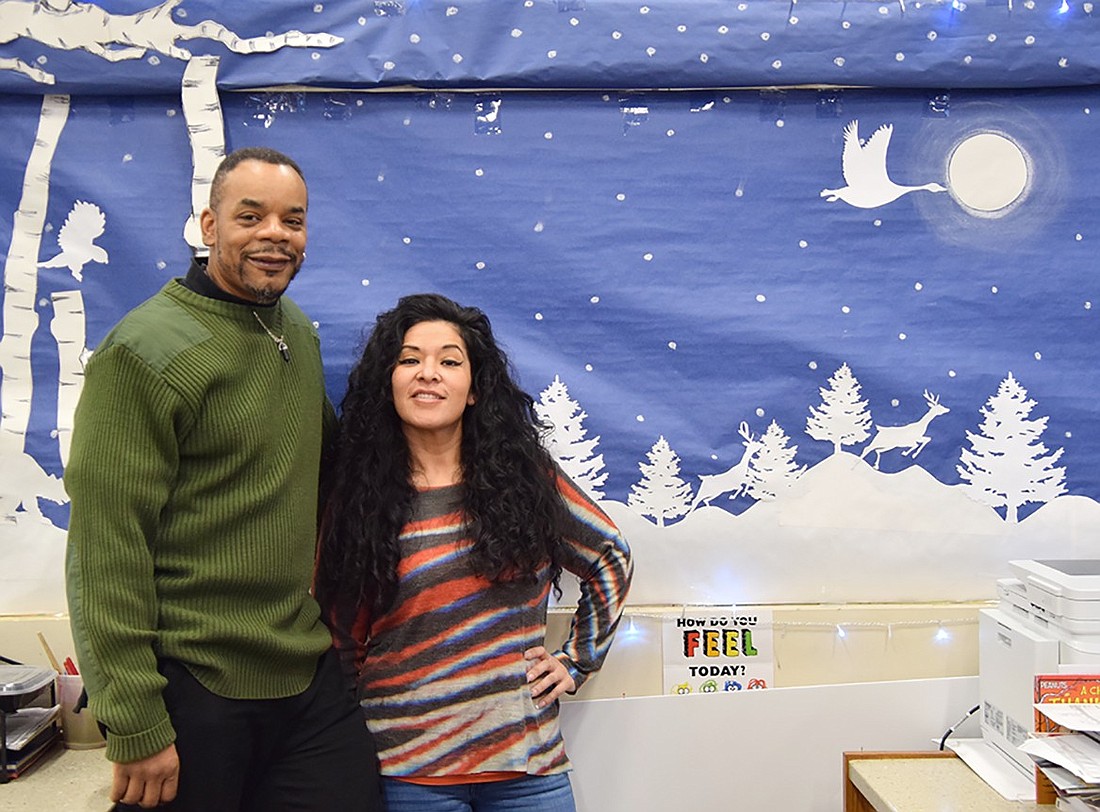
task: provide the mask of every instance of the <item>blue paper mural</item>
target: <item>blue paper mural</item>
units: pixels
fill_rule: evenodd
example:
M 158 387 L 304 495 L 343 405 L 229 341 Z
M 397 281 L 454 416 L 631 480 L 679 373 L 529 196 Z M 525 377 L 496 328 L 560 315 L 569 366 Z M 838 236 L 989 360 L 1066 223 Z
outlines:
M 0 103 L 7 137 L 0 149 L 0 250 L 5 258 L 0 361 L 0 546 L 7 562 L 0 611 L 53 611 L 62 605 L 60 563 L 68 514 L 61 482 L 83 362 L 120 315 L 186 269 L 212 170 L 222 152 L 251 143 L 275 146 L 300 160 L 311 189 L 309 259 L 289 293 L 319 323 L 332 397 L 338 400 L 364 328 L 403 293 L 434 289 L 487 310 L 553 433 L 546 440 L 566 470 L 620 522 L 638 556 L 635 603 L 962 599 L 989 596 L 1010 558 L 1084 555 L 1100 523 L 1100 438 L 1095 265 L 1099 117 L 1097 22 L 1091 3 L 713 2 L 299 3 L 230 10 L 200 2 L 78 4 L 0 0 Z M 879 85 L 873 88 L 771 87 L 806 83 Z
M 419 87 L 442 88 L 566 88 L 627 89 L 822 85 L 896 87 L 997 88 L 1086 86 L 1098 82 L 1100 57 L 1093 44 L 1100 29 L 1100 8 L 1080 0 L 572 0 L 349 0 L 345 2 L 278 2 L 229 6 L 210 0 L 118 0 L 96 4 L 56 0 L 3 0 L 0 4 L 0 43 L 8 43 L 0 56 L 0 91 L 26 93 L 32 83 L 51 83 L 54 93 L 104 93 L 108 88 L 141 94 L 178 91 L 185 60 L 192 54 L 215 53 L 224 57 L 218 86 L 234 90 L 294 84 L 334 88 Z M 255 55 L 285 46 L 276 59 L 255 59 Z

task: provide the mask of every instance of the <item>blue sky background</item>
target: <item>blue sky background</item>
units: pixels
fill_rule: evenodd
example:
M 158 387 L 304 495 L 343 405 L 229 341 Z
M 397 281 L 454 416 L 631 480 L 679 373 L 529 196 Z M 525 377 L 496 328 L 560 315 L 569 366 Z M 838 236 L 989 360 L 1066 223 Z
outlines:
M 333 49 L 287 49 L 271 56 L 234 55 L 200 40 L 178 42 L 195 53 L 223 54 L 219 83 L 227 90 L 298 83 L 316 87 L 372 88 L 377 86 L 553 88 L 677 88 L 827 84 L 848 86 L 987 88 L 1086 86 L 1100 80 L 1100 54 L 1094 46 L 1100 30 L 1100 9 L 1085 0 L 662 0 L 349 0 L 340 3 L 289 0 L 256 4 L 187 0 L 173 10 L 172 19 L 182 27 L 213 18 L 244 38 L 291 30 L 332 33 L 345 41 Z M 53 93 L 107 93 L 103 60 L 86 53 L 56 51 L 24 39 L 0 47 L 0 55 L 16 56 L 58 74 Z M 109 85 L 127 94 L 173 93 L 179 86 L 184 62 L 153 53 L 109 66 Z M 97 5 L 117 15 L 135 14 L 152 6 L 151 0 L 104 0 Z M 24 77 L 0 72 L 0 91 L 33 94 L 41 91 Z
M 487 310 L 533 395 L 559 374 L 584 409 L 609 469 L 608 497 L 623 499 L 649 446 L 662 434 L 681 457 L 685 477 L 722 470 L 740 457 L 740 421 L 759 434 L 775 418 L 799 447 L 798 461 L 812 465 L 833 449 L 804 435 L 805 419 L 830 375 L 846 361 L 860 382 L 876 424 L 901 425 L 924 415 L 923 389 L 936 393 L 952 412 L 935 420 L 919 463 L 943 482 L 958 482 L 955 467 L 966 429 L 977 430 L 980 408 L 1010 370 L 1039 403 L 1033 416 L 1051 415 L 1045 444 L 1065 447 L 1069 491 L 1098 498 L 1098 441 L 1095 249 L 1096 132 L 1100 93 L 1094 90 L 951 94 L 949 114 L 932 114 L 927 92 L 853 90 L 674 94 L 498 93 L 500 134 L 477 134 L 476 95 L 228 94 L 223 101 L 229 148 L 261 142 L 299 157 L 312 186 L 309 259 L 291 294 L 320 323 L 333 397 L 338 398 L 363 327 L 404 293 L 434 289 Z M 179 234 L 188 209 L 190 169 L 182 119 L 173 98 L 76 98 L 55 159 L 49 222 L 58 228 L 75 199 L 92 200 L 107 213 L 109 266 L 86 266 L 84 291 L 93 346 L 123 313 L 185 267 L 189 253 Z M 854 118 L 865 136 L 882 123 L 895 125 L 888 163 L 895 180 L 913 184 L 944 179 L 946 155 L 965 135 L 993 125 L 1014 137 L 1033 159 L 1034 183 L 1029 199 L 1002 220 L 972 218 L 948 194 L 914 193 L 875 210 L 822 201 L 819 190 L 840 185 L 842 128 Z M 36 414 L 49 423 L 51 337 L 40 327 L 36 345 Z M 65 269 L 42 269 L 39 299 L 76 284 Z M 19 98 L 15 144 L 27 144 L 37 109 Z M 883 471 L 910 464 L 896 452 L 885 453 Z M 56 253 L 47 234 L 42 258 Z
M 959 11 L 941 3 L 773 2 L 540 2 L 285 4 L 233 9 L 223 21 L 243 35 L 297 28 L 345 36 L 337 48 L 241 58 L 203 40 L 189 43 L 195 52 L 223 55 L 219 78 L 227 148 L 267 143 L 300 159 L 312 187 L 309 259 L 291 294 L 320 324 L 333 398 L 338 398 L 363 327 L 404 293 L 435 289 L 488 311 L 532 395 L 559 375 L 584 410 L 608 467 L 607 497 L 624 500 L 651 445 L 663 435 L 681 457 L 685 479 L 724 470 L 741 455 L 740 422 L 760 435 L 775 418 L 799 448 L 798 462 L 813 465 L 833 449 L 804 435 L 806 416 L 833 372 L 846 361 L 858 379 L 876 424 L 901 425 L 923 416 L 925 388 L 952 410 L 935 421 L 919 463 L 944 483 L 955 483 L 959 451 L 980 421 L 979 409 L 1011 371 L 1050 418 L 1046 446 L 1065 447 L 1068 492 L 1100 498 L 1095 259 L 1100 101 L 1096 16 L 1082 4 L 976 2 Z M 2 56 L 19 56 L 58 73 L 52 89 L 0 71 L 0 101 L 6 137 L 0 152 L 0 250 L 5 251 L 44 90 L 76 92 L 54 162 L 42 260 L 55 254 L 55 234 L 75 200 L 91 200 L 106 212 L 109 265 L 84 268 L 89 342 L 93 346 L 122 314 L 186 268 L 189 253 L 180 233 L 190 205 L 190 151 L 177 88 L 184 63 L 166 57 L 116 64 L 23 40 L 0 47 Z M 855 118 L 865 139 L 882 123 L 895 126 L 887 166 L 898 183 L 945 182 L 947 156 L 965 138 L 981 131 L 1005 133 L 1029 157 L 1032 184 L 1025 199 L 1003 218 L 974 218 L 949 194 L 918 192 L 871 211 L 820 199 L 820 190 L 840 186 L 843 130 Z M 52 437 L 57 355 L 48 331 L 49 293 L 77 285 L 65 269 L 42 269 L 38 277 L 41 323 L 35 341 L 34 411 L 27 449 L 52 471 L 61 469 Z M 797 82 L 877 82 L 879 89 L 641 91 L 622 88 Z M 387 93 L 237 90 L 286 83 L 364 87 L 413 82 L 440 87 Z M 187 2 L 176 13 L 181 24 L 221 14 L 220 5 Z M 884 472 L 911 464 L 896 451 L 883 455 Z M 139 11 L 141 3 L 103 3 L 115 13 Z M 492 126 L 477 117 L 497 101 L 500 109 Z

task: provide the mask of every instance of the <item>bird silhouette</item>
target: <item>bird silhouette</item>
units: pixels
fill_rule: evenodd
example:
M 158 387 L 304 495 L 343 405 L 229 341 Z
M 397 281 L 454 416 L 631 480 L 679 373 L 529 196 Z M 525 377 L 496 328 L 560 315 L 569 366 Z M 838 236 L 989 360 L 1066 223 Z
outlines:
M 858 120 L 851 120 L 844 130 L 844 144 L 842 156 L 842 170 L 846 186 L 835 189 L 824 189 L 819 194 L 829 202 L 843 201 L 857 208 L 875 208 L 891 202 L 905 194 L 916 191 L 945 192 L 946 188 L 936 182 L 915 186 L 907 186 L 894 183 L 887 174 L 886 155 L 893 129 L 892 124 L 883 124 L 864 142 L 858 137 Z
M 108 253 L 93 242 L 105 232 L 105 216 L 96 204 L 76 200 L 59 232 L 57 239 L 61 252 L 50 259 L 39 263 L 39 267 L 51 268 L 66 267 L 77 281 L 82 281 L 82 273 L 84 265 L 91 261 L 108 264 Z

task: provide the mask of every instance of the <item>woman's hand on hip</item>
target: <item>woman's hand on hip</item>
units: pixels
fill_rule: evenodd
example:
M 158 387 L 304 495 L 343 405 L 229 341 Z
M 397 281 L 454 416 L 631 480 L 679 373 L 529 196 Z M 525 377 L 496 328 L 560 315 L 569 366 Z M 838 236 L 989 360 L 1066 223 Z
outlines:
M 524 657 L 527 662 L 527 681 L 537 708 L 542 708 L 557 700 L 562 694 L 576 690 L 576 683 L 565 666 L 559 659 L 553 656 L 541 645 L 524 651 Z

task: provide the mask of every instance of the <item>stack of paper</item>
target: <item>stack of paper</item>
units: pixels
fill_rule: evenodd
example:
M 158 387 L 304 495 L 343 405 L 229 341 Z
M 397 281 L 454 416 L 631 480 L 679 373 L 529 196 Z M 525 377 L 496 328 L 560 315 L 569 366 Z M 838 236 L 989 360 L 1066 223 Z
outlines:
M 1095 704 L 1073 703 L 1039 703 L 1033 706 L 1049 719 L 1064 728 L 1082 732 L 1100 732 L 1100 706 Z
M 1100 812 L 1100 742 L 1097 737 L 1100 732 L 1100 708 L 1091 704 L 1065 703 L 1044 703 L 1034 706 L 1051 721 L 1067 730 L 1078 731 L 1060 734 L 1039 735 L 1026 741 L 1019 749 L 1031 756 L 1052 784 L 1057 795 L 1056 803 L 1059 809 L 1069 812 Z
M 1084 733 L 1052 734 L 1029 739 L 1018 748 L 1031 756 L 1042 766 L 1045 761 L 1064 768 L 1084 783 L 1097 785 L 1097 791 L 1100 792 L 1100 744 Z
M 1095 800 L 1091 800 L 1080 797 L 1070 796 L 1061 796 L 1056 799 L 1056 808 L 1065 812 L 1096 812 L 1100 808 Z
M 56 705 L 50 708 L 32 707 L 24 708 L 15 713 L 7 715 L 6 724 L 6 746 L 9 751 L 18 751 L 25 747 L 35 736 L 46 728 L 60 713 L 60 706 Z
M 1058 806 L 1062 809 L 1100 811 L 1100 785 L 1083 782 L 1070 771 L 1052 764 L 1043 764 L 1039 767 L 1051 782 L 1058 796 L 1057 801 L 1065 801 Z

